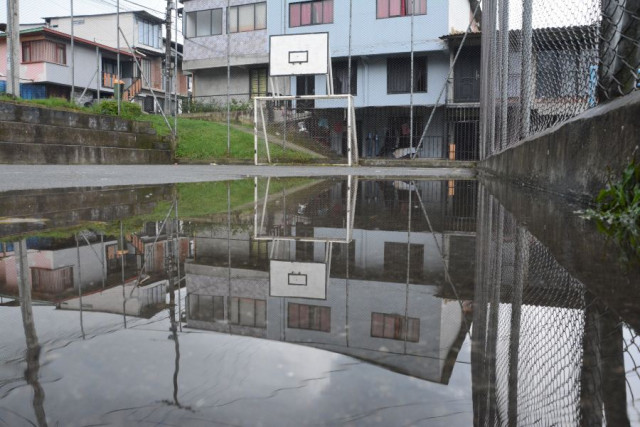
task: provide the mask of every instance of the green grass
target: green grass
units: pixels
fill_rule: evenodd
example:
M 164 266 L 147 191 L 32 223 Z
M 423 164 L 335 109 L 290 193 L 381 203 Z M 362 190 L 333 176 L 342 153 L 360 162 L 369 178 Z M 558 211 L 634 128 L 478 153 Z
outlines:
M 236 214 L 253 209 L 254 195 L 254 181 L 250 179 L 242 180 L 175 184 L 176 193 L 178 200 L 178 215 L 180 219 L 189 220 L 208 217 L 227 212 L 228 206 L 227 195 L 229 185 L 231 210 Z M 113 236 L 120 236 L 120 220 L 106 222 L 83 221 L 73 226 L 44 230 L 35 230 L 27 233 L 0 238 L 0 242 L 8 243 L 34 236 L 56 238 L 68 238 L 74 234 L 88 229 L 104 233 Z M 122 219 L 122 227 L 125 235 L 138 232 L 143 229 L 144 223 L 162 221 L 171 209 L 170 219 L 174 217 L 174 208 L 170 200 L 159 200 L 151 212 Z M 269 195 L 278 194 L 285 190 L 292 190 L 316 182 L 309 178 L 286 178 L 284 179 L 272 179 L 269 188 Z M 262 179 L 258 185 L 258 195 L 261 200 L 266 189 L 266 180 Z
M 184 162 L 194 161 L 203 162 L 213 162 L 232 159 L 252 161 L 254 157 L 254 137 L 249 126 L 246 132 L 232 127 L 230 131 L 230 153 L 227 152 L 227 125 L 222 123 L 178 117 L 178 143 L 176 149 L 176 158 Z M 63 98 L 53 98 L 34 100 L 25 100 L 4 95 L 0 95 L 0 101 L 7 101 L 25 104 L 35 104 L 49 108 L 79 111 L 94 114 L 117 115 L 117 103 L 112 100 L 104 100 L 99 104 L 87 108 L 70 102 Z M 139 105 L 131 103 L 122 103 L 120 117 L 124 118 L 151 122 L 159 136 L 170 136 L 170 131 L 161 115 L 142 115 Z M 270 152 L 272 159 L 283 162 L 307 163 L 312 159 L 312 155 L 289 149 L 283 150 L 281 146 L 274 144 L 270 144 Z M 265 141 L 260 139 L 258 147 L 258 156 L 263 162 L 266 157 Z M 169 118 L 169 123 L 173 126 L 173 118 Z
M 254 138 L 252 133 L 242 131 L 234 128 L 230 128 L 230 156 L 227 152 L 227 125 L 221 123 L 195 119 L 184 118 L 178 117 L 178 142 L 176 150 L 176 158 L 185 161 L 192 160 L 213 162 L 223 159 L 241 159 L 252 160 L 254 155 Z M 289 149 L 283 150 L 279 145 L 270 144 L 270 150 L 271 156 L 279 161 L 306 162 L 312 159 L 310 155 Z M 159 135 L 168 136 L 170 132 L 162 116 L 154 115 L 145 116 L 142 120 L 151 122 Z M 260 140 L 258 156 L 262 159 L 266 158 L 266 154 L 263 140 Z M 173 125 L 173 119 L 170 119 L 169 123 Z

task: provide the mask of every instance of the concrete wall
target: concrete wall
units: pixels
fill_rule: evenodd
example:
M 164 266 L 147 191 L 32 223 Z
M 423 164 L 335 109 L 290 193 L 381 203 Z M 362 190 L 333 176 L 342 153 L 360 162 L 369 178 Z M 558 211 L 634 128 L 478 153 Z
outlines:
M 171 162 L 172 155 L 168 142 L 157 136 L 149 123 L 131 121 L 113 117 L 50 109 L 8 102 L 0 102 L 0 163 L 43 164 L 166 164 Z
M 611 173 L 616 180 L 629 162 L 630 156 L 639 144 L 640 126 L 640 92 L 635 92 L 627 96 L 596 107 L 562 124 L 533 137 L 524 140 L 519 144 L 480 162 L 479 168 L 482 172 L 516 182 L 579 199 L 589 201 L 607 184 L 607 179 Z

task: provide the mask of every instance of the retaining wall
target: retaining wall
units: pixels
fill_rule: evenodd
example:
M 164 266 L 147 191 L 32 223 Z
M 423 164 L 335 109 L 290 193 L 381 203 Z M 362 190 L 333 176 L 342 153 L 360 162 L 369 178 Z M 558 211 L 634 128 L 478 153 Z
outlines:
M 606 184 L 610 176 L 617 179 L 630 160 L 632 154 L 640 142 L 640 90 L 624 97 L 594 108 L 562 124 L 533 137 L 524 140 L 519 144 L 479 162 L 478 167 L 482 174 L 490 174 L 507 180 L 564 195 L 584 201 L 591 201 Z M 640 151 L 636 157 L 640 161 Z
M 7 102 L 0 102 L 0 163 L 12 164 L 171 164 L 172 156 L 169 143 L 158 136 L 150 123 L 127 120 L 111 116 L 95 115 L 77 112 L 51 109 L 43 107 Z

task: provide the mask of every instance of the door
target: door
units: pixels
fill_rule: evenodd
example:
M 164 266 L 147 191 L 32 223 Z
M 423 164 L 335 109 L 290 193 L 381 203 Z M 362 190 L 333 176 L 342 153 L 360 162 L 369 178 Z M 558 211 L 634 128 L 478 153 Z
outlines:
M 298 96 L 309 95 L 315 95 L 315 75 L 309 75 L 307 76 L 297 76 L 296 81 L 296 92 Z M 297 101 L 298 109 L 314 109 L 314 100 L 306 100 L 304 101 Z
M 454 68 L 454 102 L 479 102 L 480 90 L 480 47 L 463 48 Z

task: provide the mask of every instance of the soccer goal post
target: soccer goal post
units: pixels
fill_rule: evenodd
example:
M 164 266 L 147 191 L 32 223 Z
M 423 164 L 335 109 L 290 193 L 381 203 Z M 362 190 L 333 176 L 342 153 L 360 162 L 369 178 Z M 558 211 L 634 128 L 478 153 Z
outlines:
M 254 165 L 278 163 L 306 162 L 311 159 L 322 163 L 351 165 L 358 162 L 358 146 L 355 116 L 354 97 L 348 94 L 344 95 L 271 96 L 254 98 Z

